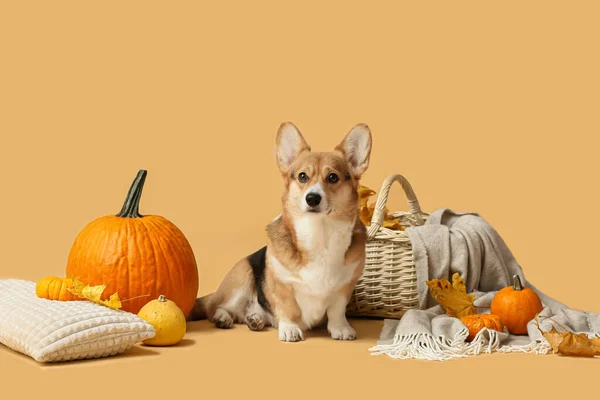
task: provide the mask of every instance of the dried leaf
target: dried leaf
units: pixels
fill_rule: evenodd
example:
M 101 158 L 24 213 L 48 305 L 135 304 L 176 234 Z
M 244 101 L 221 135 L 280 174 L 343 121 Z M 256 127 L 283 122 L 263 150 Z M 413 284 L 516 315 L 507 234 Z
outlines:
M 544 337 L 545 337 L 552 348 L 554 353 L 557 353 L 559 345 L 562 343 L 564 337 L 564 333 L 558 332 L 554 326 L 553 325 L 549 332 L 544 332 L 540 331 Z M 539 326 L 538 324 L 538 328 L 539 330 Z
M 359 206 L 360 208 L 364 207 L 368 207 L 367 206 L 368 201 L 371 196 L 375 195 L 376 192 L 369 188 L 364 186 L 360 185 L 358 190 L 359 200 Z
M 446 279 L 435 279 L 425 282 L 429 288 L 431 296 L 446 310 L 446 314 L 457 318 L 461 318 L 468 315 L 476 314 L 476 308 L 473 304 L 475 298 L 475 294 L 467 294 L 464 281 L 457 272 L 452 275 L 452 284 Z
M 562 342 L 558 345 L 557 353 L 560 354 L 570 356 L 593 357 L 598 354 L 594 348 L 588 336 L 584 333 L 576 334 L 569 332 L 564 332 L 568 334 L 566 334 Z
M 375 205 L 368 205 L 369 198 L 375 194 L 376 192 L 366 187 L 361 185 L 358 190 L 359 200 L 359 217 L 365 226 L 370 226 L 374 211 Z M 390 215 L 388 209 L 384 207 L 384 216 L 383 227 L 395 230 L 403 230 L 399 218 L 396 218 Z
M 122 305 L 121 301 L 117 293 L 115 293 L 110 296 L 108 300 L 103 300 L 103 304 L 110 308 L 115 309 L 119 309 L 123 306 Z
M 372 208 L 366 206 L 364 207 L 360 207 L 359 210 L 359 217 L 362 223 L 366 226 L 370 226 L 373 213 L 373 212 Z
M 79 289 L 77 283 L 73 288 L 72 292 L 77 295 L 92 301 L 97 302 L 101 297 L 103 292 L 106 287 L 106 285 L 91 286 L 87 285 L 82 288 L 80 293 L 74 292 Z M 79 285 L 83 287 L 83 284 Z
M 461 277 L 459 273 L 454 273 L 452 277 L 452 285 L 454 289 L 460 292 L 462 292 L 466 294 L 466 287 L 464 279 Z
M 554 353 L 567 356 L 584 357 L 595 357 L 596 355 L 600 355 L 600 338 L 590 338 L 584 333 L 577 334 L 570 331 L 563 325 L 551 319 L 550 320 L 564 329 L 564 332 L 559 332 L 554 325 L 550 330 L 546 332 L 542 331 L 539 325 L 539 320 L 536 316 L 536 324 L 537 328 L 546 339 L 552 348 Z
M 385 228 L 396 230 L 402 230 L 402 228 L 399 221 L 399 218 L 394 218 L 390 216 L 386 216 L 384 220 L 383 225 Z
M 80 297 L 91 301 L 98 304 L 114 309 L 118 309 L 122 307 L 122 304 L 119 298 L 117 293 L 110 296 L 109 300 L 102 300 L 101 297 L 107 285 L 102 285 L 92 286 L 86 285 L 77 278 L 73 278 L 73 287 L 68 289 L 72 293 Z
M 600 353 L 600 337 L 596 337 L 591 339 L 590 340 L 595 351 L 598 356 Z

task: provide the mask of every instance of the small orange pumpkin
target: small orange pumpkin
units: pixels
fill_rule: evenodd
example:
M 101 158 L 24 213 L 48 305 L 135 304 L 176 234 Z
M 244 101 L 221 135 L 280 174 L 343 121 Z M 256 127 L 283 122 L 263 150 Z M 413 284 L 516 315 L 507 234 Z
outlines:
M 140 170 L 129 190 L 120 214 L 99 217 L 87 225 L 76 238 L 70 252 L 66 269 L 66 276 L 76 276 L 91 286 L 104 284 L 106 288 L 102 298 L 106 299 L 111 293 L 117 293 L 124 300 L 122 310 L 137 314 L 146 303 L 162 294 L 174 302 L 187 317 L 195 302 L 199 283 L 198 271 L 193 251 L 186 237 L 173 223 L 159 215 L 140 215 L 139 210 L 140 199 L 147 174 L 146 170 Z
M 36 285 L 36 293 L 38 297 L 53 300 L 67 301 L 78 300 L 82 300 L 82 299 L 70 292 L 68 289 L 73 287 L 73 282 L 71 278 L 61 278 L 54 276 L 48 276 L 38 281 Z
M 536 293 L 531 289 L 523 286 L 518 275 L 513 275 L 513 286 L 508 286 L 498 291 L 492 301 L 490 309 L 491 313 L 499 316 L 502 322 L 511 334 L 527 334 L 527 325 L 543 308 L 541 301 Z
M 486 328 L 502 332 L 504 329 L 503 325 L 499 317 L 495 315 L 491 314 L 473 314 L 461 318 L 460 321 L 468 328 L 469 332 L 469 336 L 467 337 L 467 341 L 472 341 L 479 332 L 484 328 Z

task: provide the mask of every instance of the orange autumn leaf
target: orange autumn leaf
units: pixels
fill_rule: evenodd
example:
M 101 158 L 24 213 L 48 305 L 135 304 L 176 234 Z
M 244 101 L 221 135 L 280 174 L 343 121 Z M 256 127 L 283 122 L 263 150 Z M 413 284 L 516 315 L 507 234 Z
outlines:
M 565 336 L 562 342 L 558 345 L 557 353 L 563 355 L 572 356 L 593 357 L 600 354 L 597 350 L 593 344 L 592 340 L 584 333 L 578 334 L 569 334 Z
M 549 319 L 563 329 L 563 332 L 558 331 L 555 326 L 552 326 L 549 331 L 546 332 L 542 331 L 539 325 L 539 317 L 536 317 L 535 322 L 537 328 L 548 342 L 552 348 L 554 353 L 566 356 L 585 357 L 594 357 L 600 354 L 600 337 L 590 338 L 584 333 L 574 333 L 568 330 L 565 326 L 550 318 Z
M 596 354 L 600 354 L 600 337 L 590 339 L 591 343 L 592 341 L 592 345 L 595 350 Z
M 467 294 L 465 283 L 458 273 L 454 273 L 452 277 L 452 284 L 446 279 L 435 279 L 427 281 L 426 283 L 430 290 L 431 296 L 446 310 L 446 314 L 453 317 L 460 318 L 464 317 L 468 315 L 476 314 L 476 308 L 473 304 L 475 298 L 475 294 Z

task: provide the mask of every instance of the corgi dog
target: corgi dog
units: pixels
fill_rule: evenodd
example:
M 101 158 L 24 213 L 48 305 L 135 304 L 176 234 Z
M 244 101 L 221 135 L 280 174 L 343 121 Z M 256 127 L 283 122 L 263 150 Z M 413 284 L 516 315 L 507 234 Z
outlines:
M 287 121 L 280 126 L 276 139 L 276 159 L 283 181 L 282 213 L 267 226 L 267 245 L 253 254 L 237 262 L 226 275 L 216 292 L 197 300 L 187 320 L 209 319 L 219 328 L 230 328 L 235 323 L 245 323 L 251 330 L 258 331 L 269 325 L 277 329 L 280 341 L 293 342 L 304 340 L 304 332 L 327 322 L 327 328 L 332 338 L 338 340 L 354 340 L 357 334 L 346 319 L 345 311 L 355 285 L 363 270 L 365 262 L 366 229 L 358 216 L 358 192 L 359 180 L 368 167 L 372 144 L 371 132 L 366 124 L 355 125 L 332 152 L 313 152 L 295 125 Z

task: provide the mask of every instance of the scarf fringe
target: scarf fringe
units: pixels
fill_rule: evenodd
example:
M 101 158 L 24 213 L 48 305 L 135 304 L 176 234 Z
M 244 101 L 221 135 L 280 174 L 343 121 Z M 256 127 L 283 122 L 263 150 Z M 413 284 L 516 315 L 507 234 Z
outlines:
M 471 342 L 465 341 L 468 336 L 468 329 L 463 329 L 457 333 L 451 341 L 436 337 L 429 333 L 419 333 L 401 336 L 395 336 L 392 344 L 382 344 L 370 348 L 371 355 L 385 355 L 397 359 L 419 359 L 437 361 L 442 361 L 497 351 L 506 353 L 517 352 L 540 354 L 547 354 L 550 348 L 547 343 L 535 342 L 522 346 L 501 346 L 498 332 L 485 329 L 479 332 Z
M 516 346 L 504 346 L 497 350 L 500 352 L 507 353 L 519 353 L 517 352 L 526 353 L 540 355 L 545 355 L 549 353 L 552 349 L 548 342 L 534 341 L 529 344 L 525 345 Z

